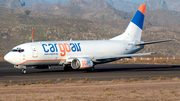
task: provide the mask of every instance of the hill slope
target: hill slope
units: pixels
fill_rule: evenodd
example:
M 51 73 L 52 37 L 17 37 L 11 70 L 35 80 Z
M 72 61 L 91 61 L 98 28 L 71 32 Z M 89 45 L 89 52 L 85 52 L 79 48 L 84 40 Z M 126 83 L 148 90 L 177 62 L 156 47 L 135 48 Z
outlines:
M 80 19 L 64 18 L 60 16 L 43 16 L 39 15 L 37 18 L 33 12 L 28 16 L 24 14 L 17 14 L 13 9 L 11 13 L 4 14 L 0 16 L 0 57 L 2 57 L 15 46 L 21 44 L 21 43 L 30 42 L 31 40 L 31 28 L 34 27 L 35 33 L 35 41 L 41 41 L 68 40 L 72 38 L 74 40 L 99 40 L 108 39 L 116 36 L 124 32 L 130 21 L 130 19 L 125 19 L 121 18 L 115 19 L 100 19 L 96 18 Z M 151 26 L 148 22 L 145 21 L 144 26 L 144 28 L 142 36 L 142 41 L 151 41 L 169 39 L 175 39 L 173 38 L 180 40 L 180 34 L 179 25 L 173 26 L 175 25 L 160 27 Z M 180 42 L 178 41 L 172 41 L 174 42 L 163 43 L 152 45 L 148 45 L 140 52 L 161 52 L 166 55 L 171 56 L 180 56 L 179 52 L 180 48 L 180 46 L 179 48 Z M 5 9 L 7 8 L 2 8 Z
M 25 6 L 33 5 L 37 3 L 46 4 L 47 4 L 49 3 L 45 0 L 23 0 L 21 1 L 25 2 Z
M 68 16 L 77 17 L 85 19 L 90 18 L 101 18 L 106 19 L 104 18 L 108 19 L 106 18 L 111 19 L 131 19 L 132 17 L 131 15 L 125 12 L 117 10 L 116 9 L 112 7 L 106 8 L 102 8 L 97 10 L 91 11 L 85 11 L 80 9 L 80 8 L 73 6 L 59 6 L 59 8 L 55 10 L 53 10 L 47 11 L 47 13 L 55 15 Z
M 166 11 L 162 9 L 156 9 L 158 10 L 148 11 L 146 14 L 145 20 L 149 22 L 153 25 L 160 26 L 172 25 L 176 25 L 180 24 L 180 16 L 176 15 L 177 14 L 173 14 L 170 12 Z
M 131 15 L 125 12 L 117 10 L 116 9 L 112 7 L 113 8 L 104 8 L 100 9 L 90 12 L 86 12 L 83 16 L 83 18 L 96 18 L 111 19 L 130 19 L 133 17 Z
M 167 3 L 163 0 L 149 0 L 144 2 L 147 6 L 147 11 L 154 10 L 161 8 L 161 9 L 168 10 L 168 8 Z
M 29 6 L 25 6 L 22 8 L 27 9 L 33 11 L 41 11 L 54 10 L 58 9 L 60 5 L 58 3 L 50 4 L 46 4 L 36 3 L 36 4 Z
M 176 11 L 180 11 L 180 5 L 179 7 L 180 3 L 180 0 L 163 0 L 166 2 L 169 9 L 170 10 Z
M 45 12 L 56 15 L 69 16 L 78 17 L 82 17 L 85 12 L 86 11 L 84 11 L 77 7 L 73 6 L 59 6 L 58 9 L 54 10 L 50 10 Z
M 91 11 L 96 10 L 102 8 L 106 8 L 111 7 L 108 3 L 102 0 L 92 0 L 88 1 L 80 0 L 71 0 L 65 5 L 70 6 L 74 6 L 79 8 L 85 11 Z
M 114 7 L 118 10 L 126 12 L 137 10 L 139 6 L 139 4 L 134 3 L 126 1 L 120 0 L 113 0 L 113 5 L 114 3 L 113 7 Z
M 12 8 L 18 8 L 22 7 L 21 2 L 18 0 L 0 0 L 0 5 L 1 7 Z

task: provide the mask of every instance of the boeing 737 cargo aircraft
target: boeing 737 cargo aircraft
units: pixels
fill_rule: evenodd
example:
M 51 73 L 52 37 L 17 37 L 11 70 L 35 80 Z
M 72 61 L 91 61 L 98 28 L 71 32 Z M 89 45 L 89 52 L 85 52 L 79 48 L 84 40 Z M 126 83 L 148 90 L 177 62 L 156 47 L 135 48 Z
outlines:
M 47 69 L 51 67 L 49 66 L 59 65 L 64 66 L 64 69 L 69 69 L 69 67 L 75 69 L 86 69 L 89 71 L 94 71 L 94 66 L 97 64 L 105 63 L 115 61 L 124 58 L 131 58 L 134 56 L 141 56 L 154 54 L 155 52 L 150 53 L 134 54 L 132 54 L 144 48 L 144 45 L 162 42 L 171 41 L 171 40 L 154 41 L 150 42 L 145 42 L 141 41 L 141 37 L 143 26 L 144 19 L 145 15 L 146 6 L 145 4 L 141 4 L 139 8 L 130 22 L 127 28 L 124 33 L 108 40 L 75 41 L 49 41 L 31 42 L 22 44 L 15 47 L 8 53 L 5 55 L 4 59 L 10 63 L 13 64 L 15 68 L 18 68 L 22 70 L 22 73 L 26 73 L 26 67 L 31 67 L 39 69 Z

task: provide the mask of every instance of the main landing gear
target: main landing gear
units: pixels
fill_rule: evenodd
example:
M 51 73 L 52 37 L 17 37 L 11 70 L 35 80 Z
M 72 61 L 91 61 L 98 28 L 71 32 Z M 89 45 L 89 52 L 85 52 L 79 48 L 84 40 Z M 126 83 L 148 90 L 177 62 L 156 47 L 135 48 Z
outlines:
M 73 70 L 71 66 L 72 65 L 64 65 L 64 71 L 72 71 Z
M 21 73 L 24 74 L 28 73 L 27 72 L 26 70 L 26 66 L 23 66 L 22 70 L 21 68 Z
M 93 67 L 86 70 L 88 72 L 94 72 L 95 70 L 95 68 Z

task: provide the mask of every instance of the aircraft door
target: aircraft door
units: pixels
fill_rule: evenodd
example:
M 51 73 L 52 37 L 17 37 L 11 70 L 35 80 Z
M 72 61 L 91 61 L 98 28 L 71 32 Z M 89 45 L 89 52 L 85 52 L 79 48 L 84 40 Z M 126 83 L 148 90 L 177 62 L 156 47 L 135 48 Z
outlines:
M 32 56 L 33 58 L 37 58 L 38 56 L 38 54 L 36 46 L 31 46 L 32 52 Z

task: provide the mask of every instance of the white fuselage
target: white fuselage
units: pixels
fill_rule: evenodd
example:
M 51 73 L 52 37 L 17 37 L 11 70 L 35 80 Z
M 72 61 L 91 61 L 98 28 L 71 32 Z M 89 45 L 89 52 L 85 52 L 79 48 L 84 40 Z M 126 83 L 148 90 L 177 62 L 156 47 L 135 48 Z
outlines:
M 25 43 L 17 46 L 12 49 L 24 49 L 24 51 L 22 52 L 12 52 L 14 51 L 9 52 L 6 56 L 6 60 L 11 59 L 10 62 L 15 65 L 29 66 L 46 65 L 61 65 L 66 62 L 70 61 L 71 63 L 71 58 L 76 57 L 85 57 L 89 58 L 98 57 L 104 57 L 120 55 L 127 54 L 131 54 L 136 52 L 142 49 L 145 46 L 134 46 L 135 42 L 128 41 L 114 40 L 102 40 L 96 41 L 90 40 L 92 41 L 47 41 L 37 42 Z

